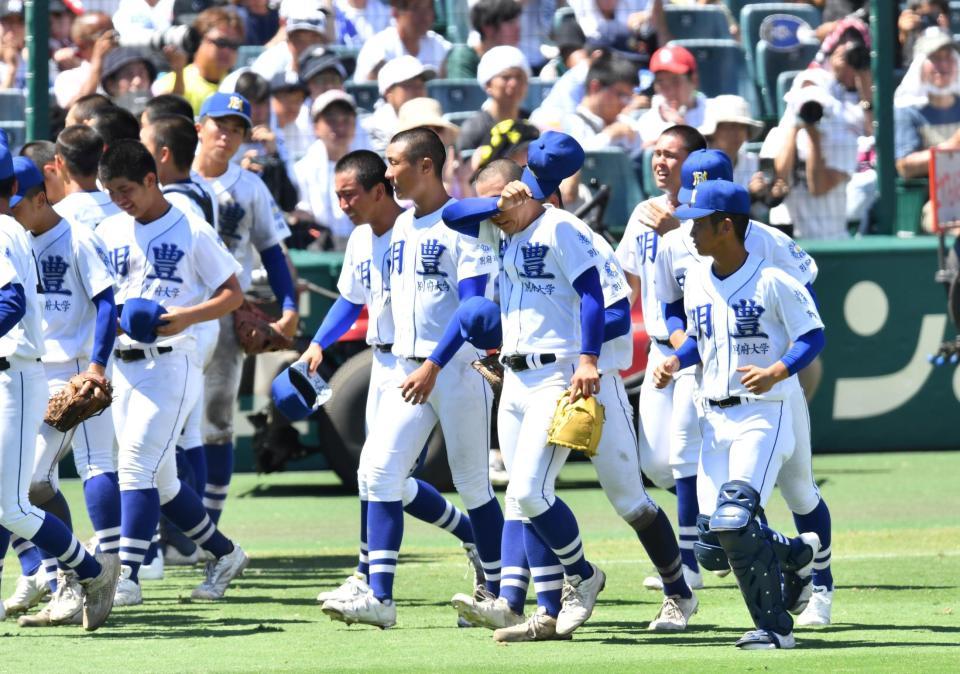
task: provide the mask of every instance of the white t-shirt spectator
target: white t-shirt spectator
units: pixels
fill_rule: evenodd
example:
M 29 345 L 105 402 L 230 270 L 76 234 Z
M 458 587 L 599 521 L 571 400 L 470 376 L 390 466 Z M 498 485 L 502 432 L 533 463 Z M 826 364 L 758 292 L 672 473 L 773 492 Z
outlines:
M 262 76 L 269 81 L 275 76 L 290 70 L 292 65 L 292 57 L 287 42 L 281 42 L 266 49 L 257 57 L 251 67 L 252 71 Z
M 380 153 L 384 152 L 391 138 L 396 132 L 398 121 L 397 113 L 391 105 L 382 99 L 375 109 L 373 113 L 363 119 L 362 126 L 369 138 L 373 150 Z
M 742 148 L 738 154 L 737 162 L 734 168 L 733 177 L 733 181 L 745 188 L 749 188 L 749 184 L 753 176 L 759 169 L 759 154 L 752 152 L 748 152 Z
M 379 0 L 366 0 L 366 6 L 362 9 L 354 7 L 346 0 L 334 0 L 334 6 L 337 13 L 337 41 L 351 47 L 360 47 L 391 24 L 392 17 L 389 5 Z
M 612 147 L 618 147 L 629 153 L 639 146 L 639 138 L 635 136 L 634 143 L 628 142 L 621 138 L 614 139 L 604 132 L 605 124 L 601 118 L 593 113 L 581 104 L 573 113 L 567 115 L 563 118 L 562 131 L 571 136 L 587 150 L 594 150 Z M 621 117 L 619 121 L 631 123 L 628 118 Z
M 358 55 L 354 76 L 354 80 L 361 82 L 375 78 L 376 70 L 383 62 L 408 53 L 400 39 L 396 26 L 389 26 L 364 44 Z M 445 39 L 431 30 L 420 40 L 418 53 L 412 55 L 418 58 L 424 65 L 432 67 L 439 72 L 452 45 Z
M 145 0 L 121 0 L 116 12 L 112 17 L 115 30 L 124 38 L 145 37 L 156 31 L 167 29 L 172 25 L 174 0 L 158 0 L 153 6 Z
M 568 0 L 567 5 L 573 9 L 578 22 L 586 37 L 591 38 L 598 34 L 603 24 L 610 21 L 602 15 L 596 5 L 595 0 Z M 612 21 L 627 27 L 628 18 L 631 14 L 648 10 L 649 0 L 618 0 Z
M 301 199 L 297 207 L 312 214 L 316 222 L 329 228 L 336 240 L 343 240 L 337 247 L 342 249 L 354 227 L 350 220 L 339 207 L 339 201 L 334 188 L 334 172 L 335 162 L 330 160 L 323 142 L 318 139 L 309 149 L 306 155 L 295 164 L 296 181 Z
M 676 124 L 674 122 L 665 120 L 662 116 L 660 108 L 664 101 L 663 97 L 658 94 L 653 97 L 651 104 L 651 108 L 641 115 L 637 123 L 637 127 L 641 135 L 644 144 L 650 144 L 656 141 L 662 132 Z M 690 126 L 697 128 L 703 125 L 708 99 L 704 94 L 696 91 L 696 105 L 687 110 L 684 117 L 685 123 Z

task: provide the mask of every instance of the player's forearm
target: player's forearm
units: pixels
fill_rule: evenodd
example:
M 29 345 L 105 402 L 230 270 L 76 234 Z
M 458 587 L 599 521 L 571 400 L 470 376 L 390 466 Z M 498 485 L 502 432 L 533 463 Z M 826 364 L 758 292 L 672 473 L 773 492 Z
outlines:
M 632 328 L 630 312 L 629 300 L 625 298 L 604 309 L 604 332 L 603 341 L 606 343 L 618 337 L 628 334 Z
M 900 176 L 906 179 L 926 176 L 929 170 L 930 150 L 921 150 L 910 154 L 896 161 L 896 167 Z
M 105 367 L 112 352 L 116 337 L 117 311 L 115 300 L 112 288 L 108 288 L 93 298 L 97 313 L 92 352 L 91 363 Z
M 261 260 L 267 273 L 268 281 L 278 301 L 285 311 L 296 311 L 297 307 L 296 296 L 292 274 L 287 262 L 287 257 L 279 243 L 260 252 Z
M 790 349 L 774 366 L 781 366 L 785 372 L 782 376 L 782 380 L 797 373 L 809 365 L 819 354 L 825 346 L 825 337 L 823 329 L 815 329 L 799 337 Z
M 825 194 L 847 179 L 847 174 L 828 167 L 825 163 L 820 137 L 811 137 L 810 152 L 806 165 L 805 173 L 808 191 L 811 196 L 820 196 Z
M 22 320 L 26 313 L 26 303 L 25 294 L 23 286 L 18 283 L 10 283 L 0 289 L 0 336 L 5 335 L 18 323 Z
M 626 271 L 624 271 L 630 290 L 630 305 L 633 306 L 639 296 L 641 287 L 641 282 L 638 276 Z
M 319 344 L 321 348 L 325 349 L 342 337 L 359 316 L 362 310 L 363 305 L 350 302 L 341 296 L 335 302 L 328 312 L 311 342 Z
M 488 278 L 486 274 L 464 279 L 458 281 L 458 292 L 461 303 L 473 297 L 480 297 L 484 295 Z
M 216 320 L 239 308 L 243 302 L 243 294 L 236 276 L 232 275 L 229 279 L 216 290 L 210 299 L 187 309 L 191 324 Z

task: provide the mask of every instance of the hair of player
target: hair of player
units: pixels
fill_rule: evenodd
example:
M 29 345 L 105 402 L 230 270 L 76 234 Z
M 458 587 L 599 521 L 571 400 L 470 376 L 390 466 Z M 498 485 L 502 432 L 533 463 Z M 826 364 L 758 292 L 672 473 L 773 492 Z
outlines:
M 443 167 L 446 160 L 446 151 L 443 142 L 433 130 L 425 127 L 418 127 L 396 133 L 391 139 L 390 144 L 403 144 L 405 148 L 404 156 L 411 164 L 427 157 L 432 161 L 434 173 L 437 178 L 442 178 Z
M 180 115 L 190 120 L 194 120 L 194 112 L 192 107 L 186 99 L 180 96 L 173 94 L 164 94 L 150 99 L 146 104 L 144 110 L 147 120 L 151 124 L 158 118 L 162 116 L 173 115 Z
M 67 127 L 58 134 L 55 145 L 56 153 L 63 161 L 69 173 L 73 176 L 85 177 L 96 176 L 98 167 L 104 148 L 104 141 L 97 131 L 91 127 L 82 124 L 78 124 Z
M 270 91 L 270 84 L 264 77 L 252 71 L 246 71 L 240 75 L 237 79 L 235 87 L 235 92 L 243 96 L 251 103 L 261 103 L 265 102 L 269 99 Z
M 37 195 L 41 193 L 46 194 L 46 188 L 44 183 L 40 183 L 40 184 L 33 187 L 28 190 L 23 196 L 23 200 L 27 200 L 32 199 Z
M 43 167 L 54 162 L 56 151 L 56 147 L 54 143 L 48 140 L 38 140 L 27 143 L 20 150 L 20 156 L 27 157 L 42 171 Z
M 639 84 L 637 67 L 632 61 L 617 55 L 613 54 L 609 56 L 602 56 L 594 61 L 589 68 L 586 79 L 587 86 L 593 81 L 598 81 L 601 87 L 606 88 L 619 83 L 624 83 L 634 87 Z
M 105 146 L 109 147 L 116 142 L 124 139 L 139 140 L 140 126 L 136 117 L 126 109 L 115 106 L 114 107 L 97 111 L 93 116 L 90 124 L 100 135 L 103 139 Z
M 222 7 L 211 7 L 198 14 L 193 24 L 194 29 L 202 36 L 217 28 L 222 27 L 233 30 L 242 34 L 244 31 L 243 23 L 239 15 L 230 9 Z
M 341 173 L 353 170 L 357 180 L 366 191 L 373 189 L 378 184 L 383 185 L 386 195 L 392 198 L 394 193 L 392 185 L 385 175 L 386 171 L 386 165 L 382 158 L 374 152 L 367 150 L 356 150 L 344 155 L 335 165 L 335 173 Z
M 174 165 L 181 170 L 189 170 L 195 157 L 198 140 L 198 135 L 195 124 L 190 120 L 180 115 L 165 115 L 157 118 L 152 124 L 149 131 L 153 136 L 153 140 L 157 149 L 165 147 L 170 151 Z
M 520 180 L 523 174 L 523 168 L 513 160 L 502 158 L 491 161 L 478 171 L 474 180 L 474 184 L 495 178 L 500 178 L 505 184 L 516 180 Z
M 105 150 L 99 165 L 99 177 L 101 182 L 105 184 L 110 181 L 119 178 L 123 178 L 142 185 L 148 173 L 157 174 L 156 161 L 144 145 L 137 140 L 129 139 L 122 139 L 108 146 Z
M 662 132 L 661 136 L 669 136 L 677 138 L 681 141 L 688 155 L 695 151 L 707 149 L 707 142 L 703 135 L 696 129 L 687 125 L 675 125 Z
M 483 27 L 497 28 L 502 24 L 512 20 L 519 16 L 523 8 L 517 0 L 480 0 L 469 9 L 469 18 L 471 26 L 483 37 Z
M 7 178 L 0 179 L 0 198 L 9 199 L 13 196 L 15 190 L 16 180 L 15 176 L 11 176 Z
M 742 243 L 745 239 L 746 230 L 749 223 L 749 215 L 743 214 L 730 213 L 721 211 L 715 211 L 711 217 L 711 222 L 716 228 L 725 219 L 731 220 L 736 238 Z
M 102 94 L 97 93 L 93 93 L 81 97 L 76 100 L 70 108 L 77 120 L 84 121 L 91 119 L 99 110 L 115 107 L 115 105 L 110 98 Z

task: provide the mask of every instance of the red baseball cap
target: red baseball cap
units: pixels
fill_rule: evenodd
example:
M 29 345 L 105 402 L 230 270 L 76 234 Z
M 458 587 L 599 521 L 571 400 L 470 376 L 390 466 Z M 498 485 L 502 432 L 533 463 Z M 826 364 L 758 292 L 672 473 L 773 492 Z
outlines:
M 662 71 L 680 74 L 696 73 L 697 69 L 697 63 L 692 53 L 684 47 L 676 45 L 667 45 L 657 50 L 652 56 L 650 62 L 649 70 L 654 73 Z

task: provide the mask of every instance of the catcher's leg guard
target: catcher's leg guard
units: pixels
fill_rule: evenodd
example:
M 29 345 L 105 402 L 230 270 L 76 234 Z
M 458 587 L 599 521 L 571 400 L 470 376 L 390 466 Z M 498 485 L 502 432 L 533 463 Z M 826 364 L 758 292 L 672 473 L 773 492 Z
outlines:
M 761 525 L 766 536 L 771 542 L 774 551 L 783 570 L 793 572 L 803 568 L 810 563 L 816 552 L 798 538 L 790 538 L 764 525 Z
M 731 481 L 722 485 L 719 492 L 717 508 L 709 522 L 710 530 L 715 533 L 728 558 L 746 604 L 756 627 L 785 635 L 792 631 L 792 620 L 784 606 L 779 563 L 769 539 L 755 518 L 759 507 L 759 493 L 748 484 L 740 481 Z
M 699 514 L 697 518 L 697 525 L 699 540 L 694 543 L 694 552 L 700 565 L 710 571 L 724 571 L 730 568 L 729 562 L 717 536 L 710 529 L 710 516 Z

